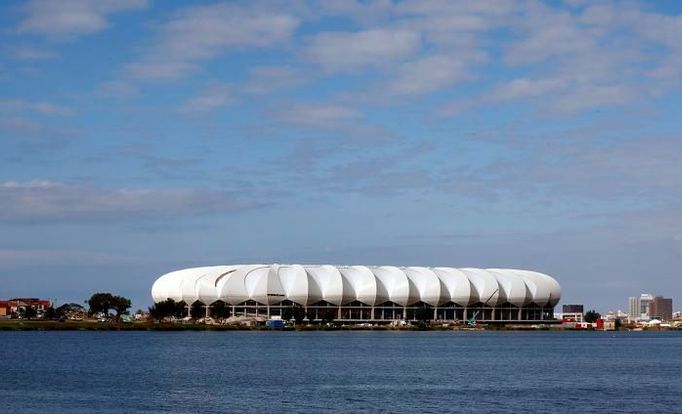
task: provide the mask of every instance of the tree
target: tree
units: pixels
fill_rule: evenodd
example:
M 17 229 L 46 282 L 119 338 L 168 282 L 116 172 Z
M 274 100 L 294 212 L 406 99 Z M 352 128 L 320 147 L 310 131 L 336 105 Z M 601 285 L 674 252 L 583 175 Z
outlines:
M 415 310 L 415 319 L 421 322 L 426 322 L 431 320 L 433 316 L 433 309 L 428 308 L 424 307 L 421 307 Z
M 212 317 L 218 319 L 224 319 L 229 317 L 231 312 L 230 307 L 225 304 L 225 302 L 219 300 L 215 302 L 211 305 L 211 313 L 210 311 Z
M 159 321 L 165 317 L 163 310 L 161 303 L 155 303 L 150 307 L 148 308 L 148 312 L 151 318 L 155 319 L 155 320 Z
M 204 306 L 201 302 L 197 301 L 191 305 L 190 314 L 191 318 L 196 320 L 204 316 L 205 316 L 205 308 Z
M 129 309 L 131 305 L 131 301 L 125 297 L 119 296 L 115 296 L 110 293 L 94 293 L 87 302 L 89 308 L 89 312 L 91 315 L 99 313 L 102 313 L 108 316 L 110 310 L 114 310 L 116 313 L 116 318 L 119 319 L 121 315 Z
M 324 309 L 319 312 L 319 315 L 321 319 L 324 323 L 332 323 L 336 317 L 336 311 L 332 309 Z
M 294 319 L 296 323 L 301 323 L 305 317 L 306 316 L 304 308 L 300 306 L 294 306 L 292 312 L 293 310 L 293 319 Z
M 80 304 L 74 303 L 68 303 L 62 305 L 55 309 L 55 317 L 59 318 L 67 316 L 67 314 L 72 312 L 83 313 L 85 309 Z
M 592 323 L 596 322 L 597 320 L 601 318 L 601 317 L 600 313 L 596 312 L 596 310 L 590 310 L 584 314 L 584 318 L 585 322 Z
M 116 312 L 116 318 L 120 320 L 120 316 L 126 312 L 131 306 L 131 302 L 130 299 L 120 296 L 113 296 L 112 299 L 112 304 L 111 302 L 112 307 Z
M 49 306 L 43 313 L 43 319 L 52 320 L 50 319 L 55 319 L 56 315 L 57 315 L 56 311 L 53 306 Z
M 305 312 L 304 308 L 299 305 L 293 305 L 293 306 L 282 309 L 282 320 L 289 320 L 294 319 L 296 323 L 301 323 L 305 317 Z
M 285 308 L 282 308 L 281 318 L 284 320 L 288 321 L 292 319 L 293 319 L 293 307 L 289 307 Z
M 35 308 L 31 306 L 26 306 L 21 312 L 23 317 L 30 320 L 31 319 L 36 317 L 37 316 L 37 312 Z
M 159 321 L 167 317 L 182 317 L 184 313 L 185 306 L 184 302 L 176 302 L 172 299 L 168 299 L 165 301 L 156 303 L 151 307 L 149 309 L 149 313 L 151 317 Z
M 89 309 L 89 314 L 92 315 L 100 313 L 107 315 L 109 314 L 109 310 L 113 308 L 112 304 L 113 300 L 113 295 L 109 293 L 94 293 L 87 302 Z

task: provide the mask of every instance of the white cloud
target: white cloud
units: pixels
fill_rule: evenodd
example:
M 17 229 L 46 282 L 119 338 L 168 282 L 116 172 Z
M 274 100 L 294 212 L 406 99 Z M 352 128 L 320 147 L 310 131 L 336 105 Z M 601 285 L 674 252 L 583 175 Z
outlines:
M 308 79 L 314 76 L 311 74 L 304 74 L 293 68 L 288 66 L 264 66 L 249 69 L 249 80 L 243 89 L 245 92 L 255 94 L 266 94 L 278 90 L 301 85 L 305 83 Z
M 444 55 L 434 55 L 421 58 L 414 61 L 408 62 L 399 67 L 396 77 L 388 84 L 388 92 L 391 94 L 404 95 L 416 95 L 438 91 L 455 83 L 462 81 L 468 77 L 468 67 L 472 62 L 471 56 L 466 56 L 456 57 Z
M 551 57 L 583 53 L 589 51 L 593 46 L 591 36 L 565 24 L 559 24 L 555 26 L 551 24 L 547 24 L 533 33 L 526 39 L 520 42 L 511 44 L 507 52 L 507 61 L 512 64 L 517 65 L 535 63 Z
M 517 0 L 497 0 L 492 2 L 482 1 L 449 1 L 445 2 L 438 0 L 406 0 L 396 5 L 396 9 L 399 13 L 409 15 L 451 16 L 474 15 L 489 15 L 494 16 L 508 13 L 518 6 Z
M 545 109 L 562 114 L 570 114 L 589 109 L 624 105 L 633 101 L 637 95 L 637 90 L 633 87 L 626 85 L 586 85 L 588 86 L 577 87 L 563 94 L 553 97 L 547 103 Z
M 204 91 L 200 94 L 187 100 L 178 110 L 183 113 L 193 114 L 207 112 L 233 103 L 232 88 L 230 85 L 220 85 L 214 85 Z
M 486 94 L 483 100 L 485 101 L 500 102 L 513 100 L 538 97 L 567 87 L 568 83 L 560 79 L 542 79 L 536 80 L 525 78 L 517 78 L 503 84 L 499 85 Z
M 319 0 L 310 2 L 307 12 L 312 16 L 339 16 L 350 17 L 360 20 L 364 22 L 371 21 L 376 18 L 380 18 L 385 17 L 391 13 L 393 8 L 392 0 L 358 0 L 332 1 Z
M 401 27 L 411 27 L 429 33 L 432 39 L 445 40 L 447 36 L 453 37 L 468 32 L 483 32 L 504 23 L 503 18 L 508 18 L 518 7 L 516 0 L 499 0 L 494 2 L 472 1 L 451 1 L 447 2 L 437 1 L 406 1 L 398 3 L 395 8 L 397 14 L 405 19 L 400 21 Z
M 211 59 L 230 49 L 268 47 L 286 42 L 299 24 L 299 19 L 285 12 L 274 11 L 256 6 L 250 7 L 241 7 L 230 4 L 216 4 L 212 5 L 189 7 L 181 10 L 171 19 L 159 27 L 156 38 L 143 55 L 138 60 L 127 65 L 127 69 L 134 77 L 147 79 L 162 78 L 168 79 L 184 77 L 196 68 L 195 62 Z
M 18 60 L 29 61 L 33 61 L 51 59 L 57 56 L 55 52 L 49 50 L 38 48 L 34 46 L 26 44 L 21 44 L 8 48 L 9 53 L 14 59 Z
M 277 112 L 275 116 L 281 121 L 287 123 L 295 125 L 319 128 L 334 128 L 340 125 L 362 120 L 364 116 L 361 112 L 346 106 L 331 104 L 300 104 L 292 106 L 288 109 Z
M 529 3 L 525 14 L 520 18 L 508 22 L 510 28 L 515 29 L 519 34 L 519 38 L 512 41 L 507 45 L 505 56 L 506 61 L 512 65 L 524 65 L 537 63 L 553 57 L 564 57 L 592 51 L 596 46 L 594 33 L 580 27 L 576 17 L 569 13 L 548 7 L 541 3 Z
M 19 117 L 14 117 L 10 118 L 6 118 L 0 119 L 0 131 L 4 131 L 14 135 L 25 136 L 31 136 L 46 135 L 47 128 L 33 121 Z
M 135 97 L 139 95 L 139 89 L 133 84 L 127 81 L 117 80 L 109 81 L 103 83 L 97 88 L 96 93 L 101 96 L 109 98 L 120 99 L 126 99 Z
M 8 181 L 0 183 L 0 222 L 13 223 L 37 223 L 41 222 L 110 220 L 122 218 L 166 216 L 189 214 L 215 213 L 235 211 L 255 207 L 253 203 L 247 202 L 222 191 L 182 189 L 166 190 L 118 188 L 113 189 L 101 188 L 84 185 L 42 180 L 24 182 Z
M 73 36 L 97 32 L 110 26 L 107 17 L 111 14 L 131 10 L 141 9 L 147 6 L 147 0 L 33 0 L 25 6 L 26 17 L 19 24 L 16 30 L 20 33 L 38 34 L 47 36 L 68 38 Z
M 141 61 L 128 63 L 125 67 L 126 71 L 135 78 L 151 80 L 169 80 L 184 77 L 196 71 L 199 67 L 194 64 L 185 62 L 163 61 Z
M 682 59 L 676 58 L 682 50 L 677 40 L 682 36 L 682 16 L 667 16 L 645 12 L 632 3 L 616 6 L 607 3 L 595 5 L 573 12 L 540 3 L 525 3 L 518 14 L 504 16 L 504 20 L 494 19 L 495 24 L 509 30 L 510 34 L 502 46 L 505 67 L 497 68 L 504 75 L 511 68 L 515 77 L 501 82 L 481 94 L 461 98 L 446 105 L 442 112 L 449 116 L 486 105 L 532 98 L 542 98 L 541 113 L 557 115 L 572 115 L 596 108 L 606 108 L 629 105 L 634 102 L 646 102 L 681 86 Z
M 628 100 L 665 93 L 666 87 L 678 85 L 682 64 L 676 53 L 650 53 L 656 48 L 644 48 L 646 41 L 677 51 L 682 18 L 645 13 L 632 4 L 615 7 L 609 4 L 590 5 L 572 10 L 541 3 L 506 0 L 493 3 L 474 2 L 404 1 L 397 3 L 381 1 L 283 7 L 284 3 L 256 2 L 247 7 L 232 2 L 188 7 L 177 10 L 164 22 L 155 26 L 155 35 L 136 60 L 124 66 L 129 76 L 140 79 L 174 80 L 199 72 L 203 63 L 229 52 L 279 46 L 278 52 L 289 57 L 249 69 L 247 81 L 236 90 L 255 95 L 302 85 L 313 79 L 321 83 L 337 74 L 369 75 L 374 78 L 359 81 L 357 90 L 343 90 L 336 96 L 375 102 L 398 96 L 405 97 L 436 93 L 454 93 L 452 87 L 476 79 L 485 80 L 491 69 L 499 72 L 493 89 L 470 97 L 470 102 L 456 104 L 454 112 L 483 105 L 531 98 L 548 97 L 547 107 L 557 114 L 570 114 L 601 105 L 620 105 Z M 353 19 L 357 30 L 310 32 L 294 36 L 303 20 L 327 19 L 331 16 Z M 633 82 L 647 76 L 650 88 L 633 87 Z M 576 103 L 577 94 L 593 102 Z M 368 10 L 378 10 L 377 15 L 367 16 Z
M 0 113 L 37 113 L 45 115 L 67 116 L 73 114 L 73 111 L 69 108 L 46 102 L 36 102 L 14 99 L 7 99 L 3 100 L 0 100 Z
M 656 44 L 663 45 L 666 49 L 661 58 L 658 65 L 647 73 L 655 80 L 664 82 L 664 89 L 670 86 L 679 87 L 682 83 L 682 41 L 682 16 L 667 16 L 651 14 L 637 14 L 633 16 L 629 16 L 630 27 L 646 39 Z
M 582 23 L 596 25 L 607 25 L 613 23 L 616 19 L 617 11 L 609 4 L 596 4 L 588 7 L 581 13 L 580 20 Z
M 379 66 L 389 66 L 393 62 L 410 56 L 417 51 L 420 46 L 420 35 L 416 32 L 401 30 L 373 29 L 359 32 L 326 32 L 318 34 L 309 40 L 305 53 L 310 59 L 329 71 L 350 71 Z

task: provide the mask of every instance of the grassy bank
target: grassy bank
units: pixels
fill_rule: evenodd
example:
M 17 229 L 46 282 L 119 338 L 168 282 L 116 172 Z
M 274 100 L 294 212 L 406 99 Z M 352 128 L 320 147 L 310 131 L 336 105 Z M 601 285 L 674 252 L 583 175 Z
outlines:
M 264 326 L 222 325 L 212 325 L 192 323 L 164 323 L 146 322 L 120 323 L 102 323 L 94 321 L 70 321 L 60 322 L 56 321 L 0 320 L 0 331 L 122 331 L 220 331 L 243 330 L 272 330 Z M 279 328 L 279 330 L 313 331 L 322 330 L 370 330 L 374 331 L 391 330 L 452 330 L 458 328 L 438 326 L 415 326 L 398 327 L 384 326 L 335 326 L 313 325 L 301 325 L 294 327 Z M 475 330 L 482 330 L 486 327 L 481 326 L 474 328 L 462 327 L 458 329 Z
M 193 323 L 159 323 L 146 321 L 142 322 L 122 323 L 102 323 L 94 321 L 64 321 L 66 322 L 36 320 L 32 321 L 24 320 L 0 320 L 0 331 L 225 331 L 246 330 L 265 331 L 273 329 L 262 326 L 224 325 L 212 325 Z M 381 326 L 361 326 L 357 325 L 339 326 L 311 325 L 301 325 L 293 327 L 280 328 L 275 330 L 300 331 L 381 331 L 450 331 L 454 330 L 469 331 L 545 331 L 549 330 L 556 331 L 565 330 L 560 326 L 524 326 L 480 325 L 473 327 L 469 327 L 461 325 L 457 326 L 427 325 L 415 325 L 399 327 L 385 325 Z
M 198 330 L 247 330 L 252 328 L 229 325 L 180 324 L 166 323 L 141 322 L 125 323 L 102 323 L 94 321 L 66 321 L 64 322 L 52 321 L 1 320 L 0 323 L 0 331 L 72 331 L 76 330 L 83 331 L 171 331 Z

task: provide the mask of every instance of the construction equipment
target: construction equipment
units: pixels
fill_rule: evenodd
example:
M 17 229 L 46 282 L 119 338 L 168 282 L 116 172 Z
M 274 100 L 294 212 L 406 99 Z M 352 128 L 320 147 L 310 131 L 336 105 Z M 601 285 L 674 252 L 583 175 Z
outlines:
M 476 319 L 480 313 L 481 313 L 482 309 L 478 309 L 469 319 L 468 317 L 466 324 L 471 326 L 475 326 L 476 324 Z M 498 288 L 491 294 L 485 302 L 483 302 L 483 306 L 487 305 L 488 303 L 492 298 L 499 290 L 499 288 Z

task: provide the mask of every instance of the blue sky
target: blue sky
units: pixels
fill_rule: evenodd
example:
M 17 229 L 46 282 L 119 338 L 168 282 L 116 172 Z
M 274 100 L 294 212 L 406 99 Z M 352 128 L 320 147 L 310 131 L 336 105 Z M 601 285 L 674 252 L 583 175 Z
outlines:
M 680 119 L 682 79 L 682 7 L 677 2 L 491 1 L 228 2 L 66 1 L 2 2 L 0 16 L 0 297 L 32 295 L 79 302 L 98 290 L 131 296 L 137 308 L 150 305 L 149 287 L 158 275 L 185 266 L 258 262 L 425 265 L 526 268 L 546 272 L 560 280 L 564 303 L 582 303 L 600 310 L 627 309 L 627 296 L 648 292 L 674 297 L 678 309 L 682 284 L 682 149 Z

